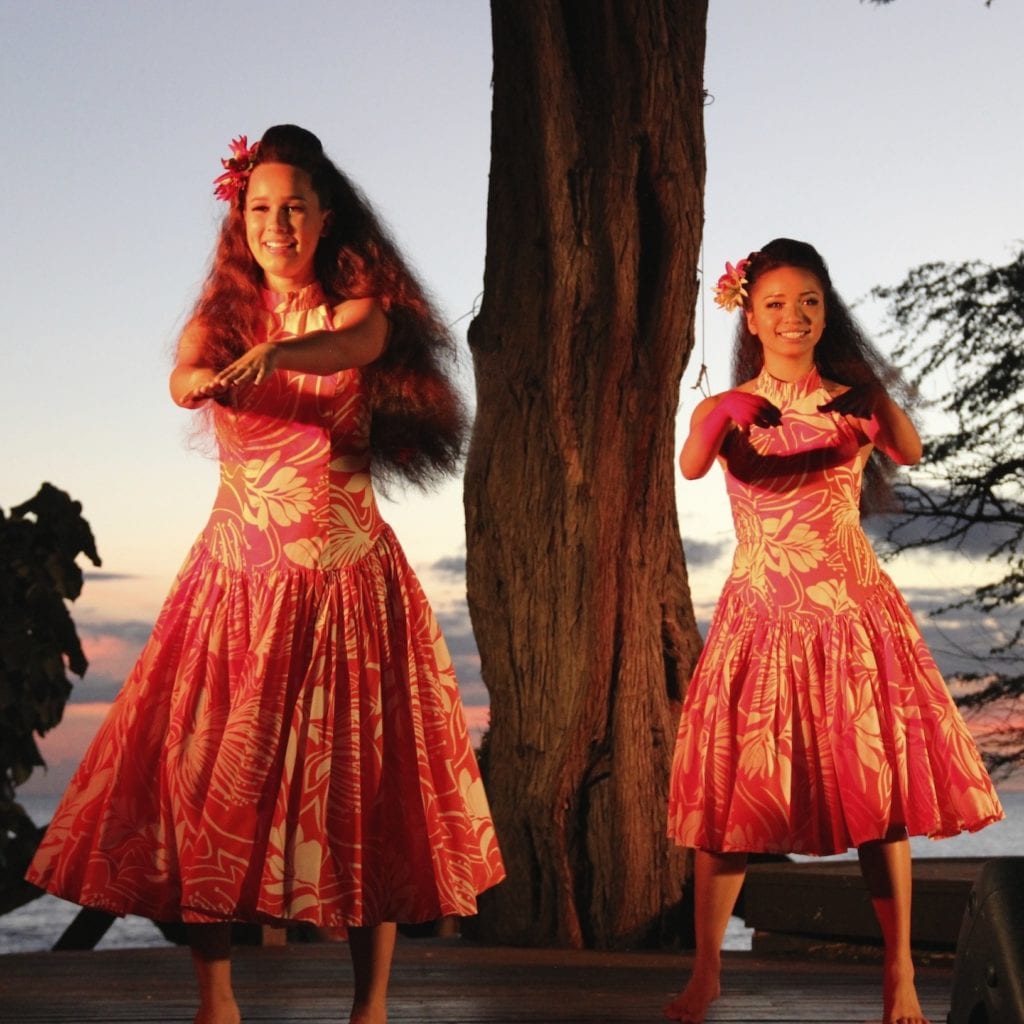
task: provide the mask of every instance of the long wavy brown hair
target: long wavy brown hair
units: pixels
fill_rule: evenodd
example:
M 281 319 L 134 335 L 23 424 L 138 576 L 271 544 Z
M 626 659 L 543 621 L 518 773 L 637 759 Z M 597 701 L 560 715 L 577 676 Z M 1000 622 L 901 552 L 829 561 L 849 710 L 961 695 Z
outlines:
M 759 276 L 780 267 L 794 267 L 810 271 L 817 277 L 823 287 L 826 324 L 822 336 L 814 350 L 814 362 L 822 378 L 849 386 L 873 382 L 881 384 L 903 407 L 912 407 L 915 397 L 899 370 L 888 361 L 869 340 L 833 286 L 826 262 L 811 244 L 786 238 L 777 238 L 749 255 L 746 271 L 748 297 L 745 303 L 745 311 L 751 309 L 749 296 Z M 866 465 L 860 508 L 866 514 L 892 511 L 898 507 L 892 484 L 896 468 L 891 461 L 876 449 Z M 756 377 L 763 367 L 763 350 L 759 338 L 750 332 L 744 315 L 737 328 L 733 357 L 733 385 L 738 385 Z
M 371 207 L 351 181 L 325 155 L 319 138 L 294 124 L 269 127 L 260 141 L 255 163 L 283 163 L 306 170 L 323 209 L 332 211 L 326 234 L 318 242 L 314 266 L 320 284 L 331 303 L 359 297 L 376 297 L 390 321 L 388 344 L 382 356 L 363 371 L 371 413 L 370 437 L 374 477 L 385 484 L 396 479 L 425 487 L 457 471 L 468 427 L 464 403 L 451 379 L 455 356 L 454 340 Z M 248 248 L 244 220 L 245 189 L 232 203 L 222 225 L 212 264 L 189 322 L 202 326 L 205 361 L 217 370 L 228 365 L 261 339 L 264 326 L 262 272 Z

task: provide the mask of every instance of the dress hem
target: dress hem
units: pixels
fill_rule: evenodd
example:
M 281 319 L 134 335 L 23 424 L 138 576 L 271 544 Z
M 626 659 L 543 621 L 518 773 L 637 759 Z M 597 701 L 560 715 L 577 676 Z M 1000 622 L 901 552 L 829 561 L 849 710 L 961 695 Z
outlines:
M 679 848 L 718 853 L 736 853 L 786 855 L 792 854 L 801 856 L 822 857 L 837 856 L 857 849 L 862 845 L 873 842 L 882 842 L 886 835 L 875 836 L 829 850 L 800 848 L 790 845 L 774 845 L 766 843 L 755 846 L 742 846 L 730 843 L 711 845 L 700 845 L 687 842 L 668 832 L 668 838 Z M 989 826 L 1005 819 L 1005 813 L 1001 812 L 987 816 L 971 824 L 963 824 L 957 829 L 939 829 L 929 832 L 918 830 L 909 831 L 904 838 L 925 838 L 935 841 L 976 833 Z

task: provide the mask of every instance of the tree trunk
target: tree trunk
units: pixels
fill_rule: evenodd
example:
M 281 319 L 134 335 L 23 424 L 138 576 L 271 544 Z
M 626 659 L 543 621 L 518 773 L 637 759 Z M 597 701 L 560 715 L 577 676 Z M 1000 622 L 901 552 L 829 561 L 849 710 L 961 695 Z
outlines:
M 674 427 L 681 375 L 692 347 L 704 171 L 702 116 L 706 0 L 493 0 L 494 98 L 484 300 L 470 331 L 479 406 L 465 480 L 469 604 L 492 706 L 486 763 L 489 790 L 509 877 L 482 904 L 481 936 L 492 941 L 607 947 L 660 942 L 671 929 L 683 886 L 684 859 L 665 838 L 667 783 L 681 696 L 700 643 L 690 602 L 674 501 Z

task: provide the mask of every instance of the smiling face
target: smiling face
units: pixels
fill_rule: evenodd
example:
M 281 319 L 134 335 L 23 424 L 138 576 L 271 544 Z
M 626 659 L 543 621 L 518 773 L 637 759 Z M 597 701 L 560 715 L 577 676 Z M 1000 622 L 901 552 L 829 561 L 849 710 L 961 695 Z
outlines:
M 783 379 L 791 379 L 810 370 L 813 363 L 813 352 L 822 335 L 825 325 L 824 289 L 817 275 L 803 268 L 784 266 L 766 272 L 757 279 L 752 287 L 746 316 L 748 328 L 761 342 L 766 367 L 770 373 Z
M 263 270 L 266 286 L 276 292 L 294 291 L 315 281 L 314 258 L 318 243 L 325 231 L 330 213 L 322 209 L 309 174 L 300 168 L 280 163 L 265 163 L 257 166 L 250 176 L 246 192 L 244 214 L 247 243 L 257 263 Z

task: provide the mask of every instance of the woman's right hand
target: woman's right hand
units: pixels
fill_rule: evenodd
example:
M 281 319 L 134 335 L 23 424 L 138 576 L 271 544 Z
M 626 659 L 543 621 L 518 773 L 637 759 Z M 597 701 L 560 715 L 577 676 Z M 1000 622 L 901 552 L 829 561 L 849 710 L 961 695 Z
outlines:
M 217 381 L 217 373 L 212 367 L 205 365 L 203 348 L 204 342 L 204 329 L 194 319 L 185 329 L 179 341 L 176 363 L 170 375 L 169 385 L 172 399 L 179 406 L 190 409 L 195 409 L 207 400 L 220 398 L 228 389 Z
M 213 369 L 188 363 L 178 363 L 172 371 L 169 382 L 172 399 L 178 405 L 184 408 L 193 409 L 210 399 L 217 399 L 222 395 L 225 389 L 215 383 L 216 374 Z
M 176 399 L 179 404 L 187 408 L 195 408 L 206 400 L 218 398 L 231 390 L 231 386 L 219 380 L 212 370 L 204 368 L 193 371 L 187 390 Z
M 781 411 L 769 401 L 761 396 L 741 390 L 733 390 L 707 398 L 698 405 L 691 420 L 691 428 L 680 455 L 680 469 L 686 479 L 697 479 L 704 475 L 718 456 L 727 434 L 734 426 L 746 432 L 752 426 L 767 428 L 780 426 L 782 418 Z
M 274 371 L 278 346 L 268 342 L 256 345 L 226 367 L 218 372 L 208 367 L 179 364 L 172 373 L 171 384 L 172 395 L 178 404 L 187 408 L 195 408 L 206 400 L 222 398 L 232 390 L 244 384 L 260 385 Z
M 726 418 L 742 430 L 746 430 L 753 426 L 764 428 L 777 427 L 781 425 L 782 417 L 781 411 L 767 399 L 759 395 L 739 390 L 733 390 L 723 393 L 713 413 Z

